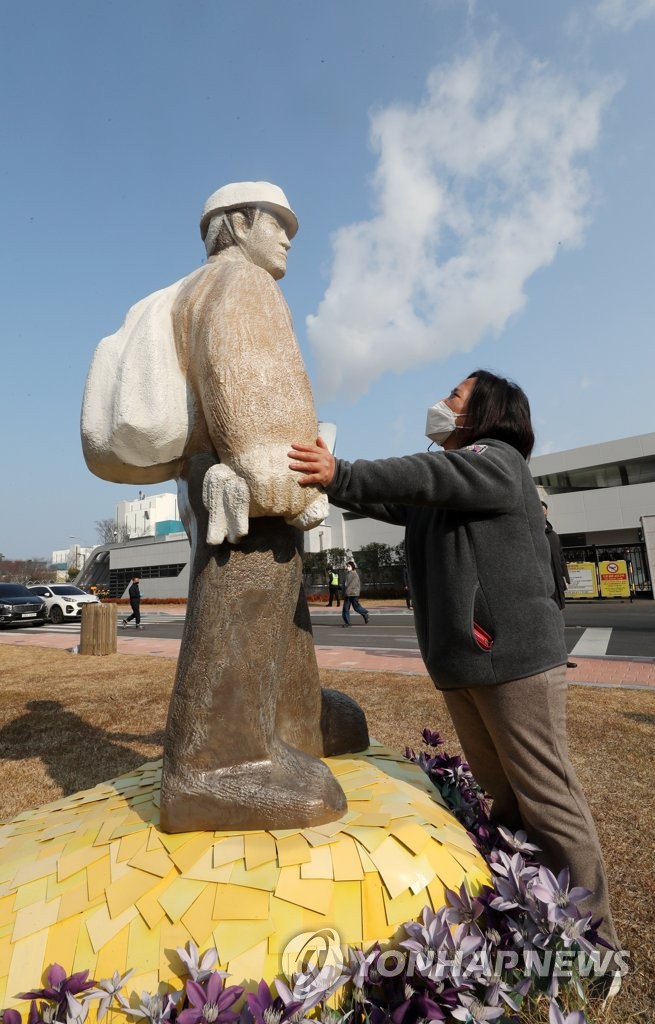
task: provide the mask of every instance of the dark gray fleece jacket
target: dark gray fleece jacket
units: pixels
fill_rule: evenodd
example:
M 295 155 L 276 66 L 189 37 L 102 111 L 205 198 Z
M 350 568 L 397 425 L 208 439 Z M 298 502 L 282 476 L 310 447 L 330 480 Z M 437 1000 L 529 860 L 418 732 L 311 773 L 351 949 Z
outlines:
M 439 690 L 495 684 L 537 674 L 567 662 L 562 616 L 551 595 L 553 588 L 549 546 L 545 535 L 543 509 L 525 459 L 512 446 L 497 440 L 483 439 L 465 448 L 375 461 L 337 462 L 335 476 L 326 490 L 333 503 L 346 509 L 406 527 L 405 549 L 419 646 L 428 671 Z M 488 649 L 474 636 L 476 623 L 494 641 Z

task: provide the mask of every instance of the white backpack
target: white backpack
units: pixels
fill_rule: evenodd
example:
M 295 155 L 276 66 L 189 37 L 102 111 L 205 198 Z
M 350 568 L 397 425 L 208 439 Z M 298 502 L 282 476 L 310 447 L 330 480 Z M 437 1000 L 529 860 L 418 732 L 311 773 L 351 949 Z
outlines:
M 200 268 L 190 275 L 142 299 L 129 310 L 122 326 L 117 332 L 103 339 L 96 348 L 85 386 L 81 422 L 82 443 L 85 454 L 93 452 L 93 473 L 114 481 L 116 460 L 134 469 L 148 467 L 147 482 L 159 482 L 171 478 L 170 464 L 182 456 L 190 428 L 190 413 L 186 381 L 178 362 L 171 315 L 173 305 L 181 287 L 205 268 Z M 108 464 L 103 473 L 103 458 Z M 161 476 L 157 472 L 156 466 L 161 466 Z

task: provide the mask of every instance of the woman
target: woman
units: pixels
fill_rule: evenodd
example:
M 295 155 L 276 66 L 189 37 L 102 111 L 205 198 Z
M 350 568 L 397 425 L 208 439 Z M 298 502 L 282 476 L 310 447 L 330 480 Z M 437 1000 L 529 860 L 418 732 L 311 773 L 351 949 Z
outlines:
M 567 752 L 566 713 L 566 653 L 562 617 L 552 595 L 550 556 L 540 499 L 526 463 L 535 442 L 527 397 L 515 384 L 486 371 L 477 370 L 428 411 L 426 434 L 445 450 L 352 464 L 334 458 L 319 439 L 316 445 L 294 444 L 289 454 L 301 485 L 322 485 L 335 505 L 406 527 L 405 548 L 419 647 L 432 680 L 443 694 L 466 757 L 477 780 L 493 800 L 492 819 L 514 830 L 524 828 L 542 850 L 542 861 L 555 873 L 569 865 L 573 883 L 592 890 L 583 911 L 604 919 L 599 933 L 613 946 L 618 946 L 609 906 L 605 869 L 593 820 Z

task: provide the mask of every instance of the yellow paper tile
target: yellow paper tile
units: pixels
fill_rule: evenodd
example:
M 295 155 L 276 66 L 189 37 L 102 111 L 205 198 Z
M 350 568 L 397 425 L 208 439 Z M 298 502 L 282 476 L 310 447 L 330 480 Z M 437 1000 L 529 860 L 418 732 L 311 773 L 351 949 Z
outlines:
M 230 962 L 228 966 L 230 973 L 236 977 L 257 982 L 261 979 L 265 968 L 267 949 L 267 941 L 265 939 L 249 950 L 233 958 Z
M 108 942 L 116 937 L 138 914 L 137 908 L 133 906 L 128 907 L 123 913 L 114 918 L 110 917 L 108 907 L 101 906 L 86 918 L 86 925 L 94 950 L 98 953 Z M 110 974 L 116 969 L 120 969 L 118 965 L 110 970 Z M 127 943 L 127 930 L 124 936 Z
M 312 855 L 310 847 L 307 841 L 299 834 L 277 840 L 277 853 L 278 863 L 281 868 L 293 865 L 306 863 L 310 861 Z
M 434 841 L 426 847 L 423 856 L 427 857 L 434 868 L 437 875 L 442 882 L 448 887 L 457 891 L 462 881 L 464 873 L 461 867 L 446 848 Z
M 427 888 L 432 906 L 435 911 L 442 906 L 446 905 L 447 899 L 446 901 L 445 887 L 438 877 L 435 874 L 435 878 L 430 882 L 428 884 Z
M 74 956 L 71 962 L 71 972 L 77 972 L 88 969 L 91 973 L 91 977 L 103 977 L 95 974 L 96 961 L 97 957 L 93 947 L 84 921 L 81 921 Z M 118 969 L 118 964 L 111 971 Z M 56 960 L 56 956 L 52 959 Z
M 10 918 L 5 910 L 4 917 L 2 913 L 2 904 L 6 903 L 13 919 L 13 912 L 36 902 L 45 902 L 47 893 L 48 878 L 42 878 L 22 886 L 16 891 L 15 898 L 13 896 L 7 897 L 2 901 L 0 901 L 0 923 L 6 923 Z M 11 905 L 13 903 L 13 911 Z
M 270 906 L 270 894 L 264 891 L 228 884 L 219 884 L 216 889 L 216 896 L 212 915 L 214 920 L 253 920 L 268 919 Z
M 105 978 L 112 976 L 113 971 L 117 970 L 121 973 L 128 969 L 127 956 L 127 951 L 129 936 L 129 921 L 124 926 L 107 938 L 105 943 L 98 953 L 94 977 Z
M 264 864 L 250 871 L 246 870 L 242 862 L 235 862 L 232 866 L 229 881 L 231 885 L 239 885 L 257 889 L 261 889 L 270 892 L 274 891 L 279 877 L 280 869 L 275 861 Z
M 371 859 L 375 864 L 379 871 L 391 897 L 395 897 L 408 888 L 416 878 L 416 872 L 414 866 L 414 857 L 396 840 L 392 836 L 388 836 L 376 850 L 370 852 Z
M 336 847 L 323 846 L 318 848 L 310 849 L 310 860 L 302 863 L 300 873 L 301 879 L 331 879 L 334 877 L 331 851 Z
M 60 904 L 58 918 L 60 922 L 74 915 L 82 914 L 96 903 L 99 903 L 102 897 L 97 897 L 95 901 L 89 901 L 87 884 L 85 883 L 76 888 L 66 892 L 60 897 Z
M 215 885 L 208 885 L 182 917 L 182 922 L 189 931 L 196 943 L 201 949 L 211 935 L 215 924 L 212 915 L 216 893 Z
M 358 881 L 363 878 L 364 872 L 355 841 L 350 836 L 344 835 L 340 841 L 330 846 L 330 851 L 335 881 Z M 372 870 L 376 868 L 371 861 Z
M 206 835 L 203 833 L 180 833 L 172 834 L 161 832 L 158 835 L 158 839 L 169 852 L 173 852 L 178 850 L 193 838 L 196 838 L 200 835 Z
M 93 845 L 97 847 L 105 847 L 109 845 L 113 831 L 123 820 L 127 818 L 127 812 L 115 812 L 108 815 L 105 821 L 101 827 L 94 841 Z
M 427 889 L 417 895 L 406 891 L 392 900 L 383 890 L 383 897 L 388 925 L 394 927 L 407 921 L 418 918 L 426 904 L 430 904 Z
M 245 845 L 243 836 L 233 836 L 228 838 L 221 840 L 213 845 L 213 866 L 218 867 L 244 858 L 244 849 Z
M 12 998 L 14 993 L 30 990 L 31 986 L 35 984 L 34 970 L 36 964 L 43 964 L 48 935 L 47 930 L 43 930 L 15 943 L 13 947 L 13 955 L 7 979 L 6 992 Z M 36 984 L 39 980 L 37 975 Z
M 166 850 L 159 843 L 158 848 L 151 850 L 147 848 L 141 850 L 132 857 L 129 862 L 129 866 L 142 870 L 163 878 L 168 874 L 172 866 L 172 862 Z
M 146 850 L 147 844 L 147 833 L 139 832 L 123 837 L 120 841 L 118 854 L 116 859 L 118 863 L 131 860 L 131 858 L 140 852 Z
M 110 860 L 108 851 L 106 848 L 102 860 L 92 863 L 87 869 L 87 883 L 89 898 L 90 901 L 94 901 L 98 896 L 104 893 L 106 887 L 111 884 L 110 867 Z
M 36 903 L 21 909 L 16 914 L 11 940 L 14 945 L 21 939 L 48 928 L 56 922 L 61 898 L 57 898 L 49 903 Z
M 271 919 L 262 921 L 232 921 L 215 924 L 213 932 L 214 943 L 218 951 L 220 964 L 226 964 L 235 957 L 249 950 L 271 935 L 275 930 L 275 924 Z
M 36 861 L 23 863 L 17 870 L 12 879 L 12 887 L 17 887 L 55 873 L 57 868 L 58 855 L 56 854 Z
M 48 939 L 45 950 L 44 961 L 48 965 L 57 962 L 68 965 L 72 963 L 78 943 L 80 929 L 84 930 L 79 916 L 65 921 L 61 921 L 49 928 Z
M 312 847 L 327 845 L 338 842 L 341 836 L 338 832 L 336 836 L 328 836 L 322 835 L 312 829 L 304 829 L 303 834 L 304 838 L 309 842 Z
M 419 855 L 431 840 L 430 834 L 423 828 L 414 821 L 412 822 L 403 821 L 397 824 L 393 824 L 390 829 L 391 834 L 415 854 Z
M 373 872 L 377 874 L 377 869 L 370 856 L 364 847 L 356 843 L 355 846 L 362 866 L 362 870 L 366 873 Z
M 244 837 L 244 843 L 245 863 L 247 870 L 251 870 L 276 859 L 276 843 L 274 837 L 267 833 L 258 833 L 256 834 L 249 834 Z
M 176 923 L 205 888 L 205 882 L 190 880 L 180 876 L 173 880 L 165 892 L 159 897 L 159 901 L 172 923 Z
M 135 868 L 119 880 L 110 884 L 106 890 L 106 899 L 110 914 L 112 918 L 118 917 L 126 909 L 131 906 L 142 896 L 152 888 L 154 879 L 152 874 Z
M 163 879 L 158 883 L 154 885 L 152 889 L 142 897 L 136 901 L 136 905 L 140 913 L 150 928 L 154 930 L 166 915 L 164 909 L 159 901 L 159 896 L 165 893 L 176 875 L 171 874 Z
M 370 853 L 382 844 L 387 836 L 385 830 L 381 828 L 362 828 L 350 825 L 344 828 L 344 832 L 352 837 Z
M 130 964 L 138 965 L 137 969 L 140 973 L 158 970 L 160 957 L 160 936 L 158 930 L 152 931 L 141 917 L 137 917 L 129 924 L 126 960 Z M 133 977 L 128 984 L 135 985 L 136 990 L 140 991 Z
M 334 887 L 332 901 L 328 916 L 329 920 L 335 922 L 342 944 L 356 945 L 362 943 L 363 939 L 362 891 L 361 883 L 357 881 L 340 882 Z
M 200 858 L 190 867 L 184 873 L 184 877 L 195 880 L 216 883 L 230 881 L 234 865 L 230 863 L 217 867 L 213 867 L 213 852 L 211 844 L 206 849 Z
M 281 869 L 275 892 L 276 897 L 298 905 L 321 914 L 326 914 L 329 908 L 335 883 L 330 880 L 304 880 L 300 878 L 300 870 L 298 866 L 289 866 Z
M 81 815 L 80 824 L 80 828 L 67 840 L 63 849 L 61 860 L 65 861 L 68 856 L 81 850 L 86 851 L 94 842 L 98 834 L 102 823 L 98 821 L 90 828 L 83 828 L 83 824 L 87 824 Z M 76 871 L 85 865 L 83 863 L 74 869 Z
M 199 860 L 206 851 L 212 847 L 211 838 L 210 834 L 206 833 L 200 833 L 193 839 L 183 846 L 176 850 L 170 851 L 170 858 L 182 874 L 185 874 L 188 869 Z
M 361 883 L 362 889 L 362 911 L 364 940 L 375 941 L 387 936 L 389 931 L 384 905 L 381 882 L 378 874 L 366 873 Z
M 13 922 L 15 901 L 19 893 L 13 894 L 13 893 L 1 899 L 0 900 L 0 927 L 11 922 Z M 43 884 L 37 881 L 36 883 L 30 883 L 35 885 Z
M 82 869 L 74 874 L 69 876 L 63 882 L 58 882 L 55 875 L 50 875 L 47 880 L 47 889 L 46 900 L 49 901 L 68 892 L 73 891 L 81 886 L 86 887 L 86 870 Z

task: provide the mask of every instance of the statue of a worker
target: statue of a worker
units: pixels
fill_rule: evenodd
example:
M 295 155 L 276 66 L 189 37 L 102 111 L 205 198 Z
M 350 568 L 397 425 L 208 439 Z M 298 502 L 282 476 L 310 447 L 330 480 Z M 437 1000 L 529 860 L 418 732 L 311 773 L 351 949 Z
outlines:
M 365 719 L 357 703 L 336 691 L 321 691 L 302 579 L 302 531 L 318 524 L 327 512 L 326 496 L 316 489 L 300 487 L 288 467 L 287 453 L 292 439 L 313 441 L 318 431 L 311 390 L 287 306 L 276 281 L 285 274 L 288 249 L 299 224 L 282 190 L 267 182 L 242 182 L 222 187 L 207 200 L 200 225 L 209 261 L 185 279 L 132 307 L 122 331 L 142 334 L 135 361 L 149 362 L 148 382 L 134 385 L 131 397 L 114 393 L 103 414 L 93 383 L 111 362 L 109 347 L 122 332 L 101 342 L 89 375 L 82 416 L 83 445 L 89 468 L 105 478 L 136 483 L 177 477 L 181 512 L 191 543 L 191 573 L 187 615 L 166 732 L 161 801 L 161 826 L 168 831 L 299 827 L 332 820 L 346 810 L 345 796 L 321 756 L 362 750 L 369 744 Z M 134 425 L 134 392 L 153 399 L 147 441 L 139 445 Z M 178 365 L 167 367 L 160 343 L 165 334 L 172 341 Z M 176 429 L 157 402 L 169 387 L 169 412 L 180 420 Z M 154 358 L 163 362 L 163 381 L 152 383 Z M 120 378 L 125 379 L 129 345 L 122 343 Z M 149 451 L 147 460 L 134 449 Z

